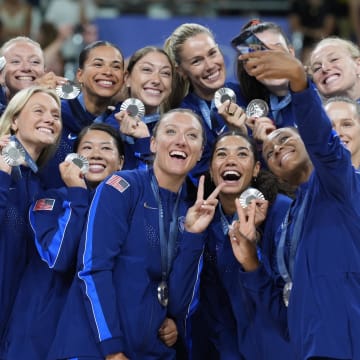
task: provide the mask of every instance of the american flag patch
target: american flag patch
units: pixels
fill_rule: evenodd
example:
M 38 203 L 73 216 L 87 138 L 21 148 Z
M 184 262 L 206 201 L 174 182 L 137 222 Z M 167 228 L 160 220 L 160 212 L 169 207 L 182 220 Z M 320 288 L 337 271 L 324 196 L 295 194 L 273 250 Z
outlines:
M 55 203 L 55 199 L 45 198 L 37 200 L 33 208 L 33 211 L 38 211 L 43 210 L 48 211 L 52 211 Z
M 123 193 L 130 185 L 127 181 L 120 176 L 118 175 L 112 175 L 106 183 L 107 184 L 113 187 L 119 191 L 119 192 Z

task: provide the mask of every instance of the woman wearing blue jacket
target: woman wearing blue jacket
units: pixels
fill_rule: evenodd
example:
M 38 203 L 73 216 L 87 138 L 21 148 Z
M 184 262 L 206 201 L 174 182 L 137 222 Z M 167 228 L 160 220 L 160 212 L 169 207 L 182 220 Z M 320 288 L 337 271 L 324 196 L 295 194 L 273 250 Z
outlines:
M 166 41 L 164 46 L 174 63 L 177 71 L 175 81 L 175 87 L 170 99 L 171 105 L 192 110 L 202 118 L 207 138 L 202 158 L 191 172 L 192 181 L 196 184 L 200 176 L 208 171 L 210 157 L 212 146 L 218 136 L 229 129 L 239 129 L 247 133 L 245 125 L 246 116 L 244 109 L 239 106 L 247 105 L 239 92 L 239 84 L 226 82 L 226 69 L 224 57 L 210 29 L 199 24 L 193 23 L 184 23 L 174 30 Z M 214 100 L 215 92 L 224 87 L 229 88 L 236 95 L 236 101 L 224 101 L 218 108 Z
M 76 281 L 69 296 L 58 330 L 50 359 L 74 358 L 83 359 L 91 357 L 97 359 L 175 359 L 176 350 L 162 339 L 160 330 L 168 317 L 176 322 L 180 335 L 185 333 L 185 321 L 196 295 L 199 269 L 204 242 L 203 234 L 194 234 L 204 230 L 204 224 L 215 210 L 217 189 L 207 200 L 203 201 L 203 185 L 199 187 L 197 201 L 189 210 L 189 196 L 185 181 L 187 174 L 200 158 L 204 142 L 204 136 L 201 121 L 192 112 L 181 109 L 167 112 L 156 125 L 151 142 L 151 150 L 155 155 L 153 169 L 116 172 L 98 187 L 90 208 L 86 229 L 79 249 L 79 266 Z
M 31 229 L 27 218 L 28 208 L 41 189 L 40 181 L 38 177 L 38 168 L 44 165 L 54 152 L 58 143 L 62 126 L 61 121 L 60 101 L 54 91 L 38 87 L 30 87 L 20 91 L 12 98 L 0 120 L 0 146 L 2 155 L 0 157 L 0 212 L 1 230 L 0 253 L 1 261 L 0 278 L 0 305 L 1 309 L 0 322 L 1 358 L 4 350 L 4 334 L 23 273 L 34 250 Z
M 102 123 L 109 124 L 118 130 L 119 126 L 114 114 L 119 110 L 120 103 L 116 103 L 115 98 L 123 86 L 124 68 L 124 59 L 120 49 L 116 46 L 106 41 L 97 41 L 90 44 L 83 49 L 79 56 L 79 66 L 76 76 L 81 88 L 81 92 L 76 98 L 67 98 L 68 93 L 62 101 L 62 112 L 63 128 L 61 140 L 58 150 L 47 166 L 43 170 L 41 174 L 44 184 L 49 189 L 64 186 L 58 167 L 61 162 L 65 159 L 66 155 L 72 152 L 75 140 L 82 129 L 87 126 L 93 123 Z
M 270 170 L 283 180 L 297 187 L 297 196 L 288 213 L 277 237 L 277 263 L 283 282 L 270 282 L 260 265 L 256 271 L 240 274 L 247 280 L 247 286 L 256 300 L 266 305 L 276 319 L 280 320 L 294 347 L 297 359 L 360 359 L 360 349 L 358 341 L 360 319 L 357 307 L 360 291 L 358 279 L 360 272 L 359 258 L 360 252 L 358 239 L 360 206 L 357 200 L 360 190 L 358 148 L 354 146 L 356 142 L 335 132 L 317 94 L 309 84 L 302 64 L 279 51 L 275 59 L 271 53 L 255 52 L 241 57 L 252 66 L 252 75 L 262 78 L 289 78 L 293 101 L 293 108 L 299 132 L 292 128 L 279 129 L 270 134 L 264 145 L 263 152 Z M 232 234 L 234 252 L 240 262 L 246 263 L 248 243 L 246 239 L 253 236 L 252 220 L 241 217 Z M 353 103 L 344 118 L 340 104 L 333 103 L 332 113 L 328 104 L 326 109 L 338 130 L 341 120 L 346 127 L 352 126 L 354 130 L 359 131 L 359 113 Z
M 275 250 L 274 236 L 291 202 L 290 198 L 279 193 L 280 187 L 273 175 L 264 170 L 260 170 L 260 163 L 254 141 L 247 136 L 237 132 L 227 132 L 219 136 L 214 146 L 210 166 L 211 183 L 212 187 L 225 183 L 219 194 L 219 203 L 213 219 L 207 230 L 207 238 L 204 255 L 204 264 L 201 280 L 200 303 L 193 325 L 193 359 L 199 359 L 210 358 L 210 354 L 204 353 L 209 347 L 202 348 L 201 344 L 205 337 L 204 332 L 206 328 L 211 344 L 216 348 L 219 359 L 244 359 L 263 360 L 271 358 L 282 359 L 293 359 L 293 354 L 290 345 L 281 335 L 268 314 L 254 302 L 238 278 L 238 273 L 242 268 L 233 254 L 228 235 L 229 227 L 237 217 L 235 201 L 242 193 L 250 188 L 260 190 L 267 200 L 257 200 L 259 215 L 258 224 L 259 234 L 259 241 L 256 249 L 268 271 L 275 276 L 276 271 L 273 261 Z
M 86 173 L 71 161 L 65 161 L 60 164 L 60 172 L 67 187 L 44 191 L 38 194 L 29 210 L 29 218 L 34 237 L 34 243 L 36 250 L 28 260 L 27 266 L 23 273 L 6 334 L 6 359 L 20 359 L 25 358 L 31 360 L 46 359 L 55 334 L 57 324 L 74 276 L 78 247 L 92 195 L 100 182 L 112 173 L 121 169 L 123 162 L 123 144 L 118 131 L 109 125 L 94 123 L 81 131 L 75 143 L 74 151 L 88 160 L 88 168 Z

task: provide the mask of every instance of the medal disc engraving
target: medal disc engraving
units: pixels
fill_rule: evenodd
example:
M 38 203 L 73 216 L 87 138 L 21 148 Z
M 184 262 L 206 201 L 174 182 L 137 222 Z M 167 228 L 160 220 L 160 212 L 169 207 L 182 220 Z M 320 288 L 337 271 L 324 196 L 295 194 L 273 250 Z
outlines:
M 214 103 L 217 109 L 218 108 L 227 100 L 231 100 L 230 101 L 235 103 L 236 101 L 236 96 L 233 90 L 232 89 L 223 87 L 223 88 L 218 89 L 215 93 L 214 98 Z
M 73 99 L 77 97 L 81 91 L 79 87 L 72 82 L 67 82 L 67 83 L 60 85 L 57 86 L 55 90 L 58 95 L 61 99 Z
M 286 307 L 288 307 L 289 304 L 289 300 L 292 288 L 292 282 L 288 281 L 290 282 L 286 282 L 283 289 L 283 300 Z
M 259 99 L 254 99 L 247 105 L 246 112 L 247 117 L 250 117 L 257 118 L 265 116 L 268 114 L 269 110 L 268 104 L 263 100 Z
M 260 199 L 265 200 L 265 198 L 263 194 L 258 190 L 254 188 L 250 187 L 243 192 L 242 192 L 239 198 L 241 206 L 244 208 L 246 208 L 250 203 L 253 199 Z
M 21 145 L 15 141 L 10 141 L 2 150 L 2 155 L 6 163 L 10 166 L 18 166 L 22 164 L 25 160 L 25 151 Z
M 143 103 L 139 99 L 133 98 L 127 98 L 122 104 L 120 108 L 120 110 L 126 110 L 129 115 L 133 117 L 137 116 L 141 118 L 145 115 L 145 107 Z
M 65 161 L 72 162 L 80 168 L 82 174 L 86 174 L 88 172 L 89 168 L 89 163 L 88 159 L 83 156 L 76 153 L 71 153 L 66 156 Z
M 158 299 L 161 305 L 165 307 L 168 305 L 168 287 L 166 282 L 165 281 L 161 281 L 158 286 L 157 289 L 157 293 Z

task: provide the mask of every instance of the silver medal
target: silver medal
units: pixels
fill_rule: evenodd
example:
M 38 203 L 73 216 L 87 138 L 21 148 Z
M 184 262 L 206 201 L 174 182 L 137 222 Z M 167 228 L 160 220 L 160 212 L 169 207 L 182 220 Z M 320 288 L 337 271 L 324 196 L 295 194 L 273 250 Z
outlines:
M 241 194 L 239 198 L 241 206 L 244 208 L 246 208 L 250 203 L 253 199 L 260 199 L 265 200 L 265 198 L 263 194 L 258 190 L 255 188 L 249 187 L 243 192 Z
M 79 86 L 78 86 L 74 83 L 69 81 L 61 85 L 58 85 L 55 89 L 56 92 L 58 96 L 62 99 L 72 99 L 76 98 L 79 94 L 81 90 Z
M 145 115 L 145 107 L 143 103 L 139 99 L 133 98 L 127 98 L 122 104 L 120 108 L 121 112 L 123 110 L 127 111 L 128 114 L 133 117 L 137 116 L 141 118 Z
M 251 101 L 250 102 L 246 108 L 246 113 L 247 117 L 257 118 L 265 116 L 267 116 L 269 109 L 268 105 L 264 100 L 260 99 L 255 99 Z
M 236 101 L 236 96 L 233 90 L 232 89 L 223 87 L 217 90 L 214 95 L 214 103 L 217 109 L 227 100 L 231 100 L 230 101 L 235 103 Z
M 25 160 L 25 151 L 21 144 L 15 141 L 10 141 L 2 150 L 2 155 L 6 163 L 10 166 L 18 166 L 22 164 Z
M 83 156 L 76 153 L 71 153 L 66 156 L 65 161 L 70 162 L 72 162 L 80 168 L 82 174 L 86 174 L 88 172 L 89 168 L 89 162 L 87 158 Z
M 161 305 L 165 307 L 168 305 L 168 287 L 166 282 L 165 281 L 161 281 L 158 286 L 157 289 L 157 293 L 158 299 Z
M 288 307 L 289 303 L 289 300 L 292 288 L 292 282 L 290 281 L 285 283 L 283 290 L 283 300 L 286 307 Z

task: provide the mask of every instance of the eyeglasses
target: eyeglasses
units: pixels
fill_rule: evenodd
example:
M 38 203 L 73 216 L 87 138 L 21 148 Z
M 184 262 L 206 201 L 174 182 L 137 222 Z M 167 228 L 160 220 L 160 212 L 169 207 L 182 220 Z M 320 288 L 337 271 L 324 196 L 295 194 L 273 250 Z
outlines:
M 237 51 L 242 54 L 245 54 L 250 52 L 266 50 L 268 49 L 264 43 L 250 30 L 246 30 L 232 40 L 231 43 L 232 47 Z

